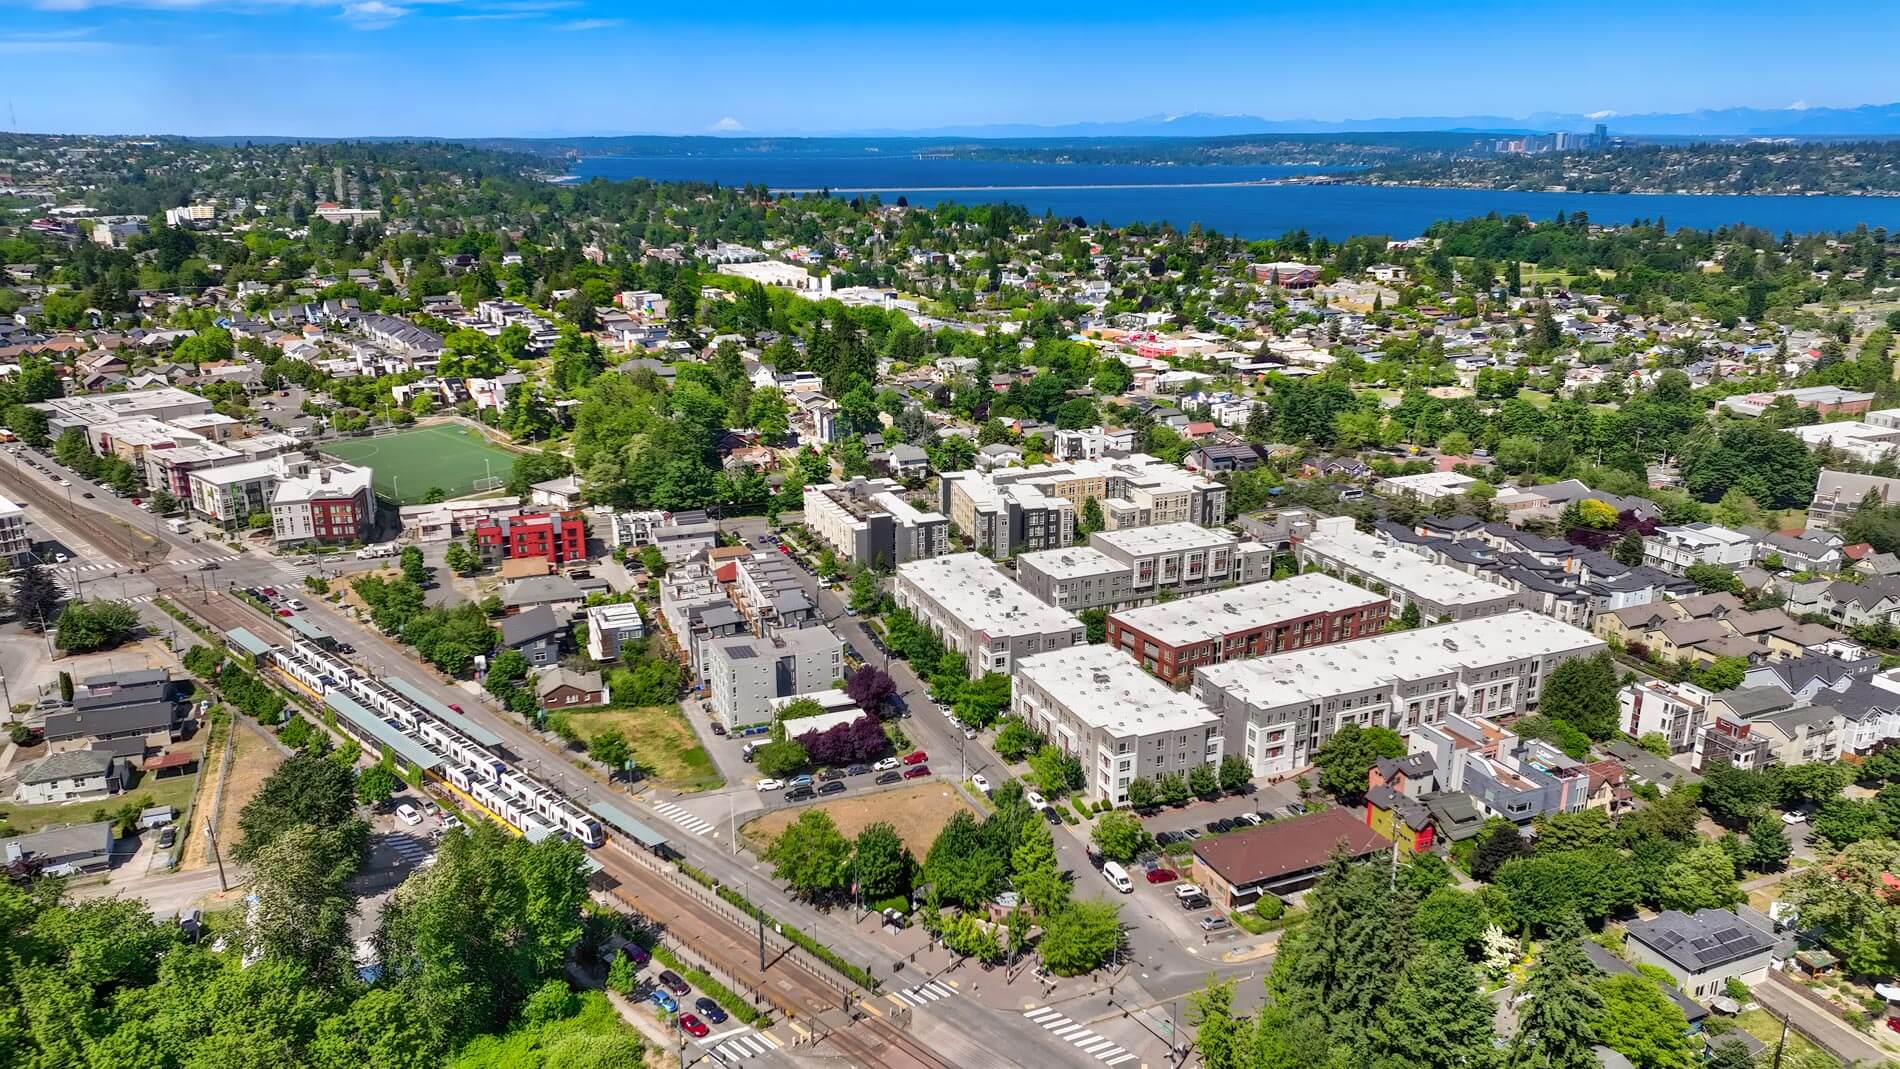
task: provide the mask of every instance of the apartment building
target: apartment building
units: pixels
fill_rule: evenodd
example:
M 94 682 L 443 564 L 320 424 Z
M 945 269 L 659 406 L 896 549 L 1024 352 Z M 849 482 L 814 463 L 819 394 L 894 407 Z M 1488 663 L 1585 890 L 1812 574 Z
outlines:
M 1257 582 L 1222 591 L 1112 612 L 1107 618 L 1106 644 L 1127 652 L 1146 669 L 1171 686 L 1187 683 L 1197 667 L 1305 648 L 1384 633 L 1390 606 L 1389 599 L 1322 574 L 1310 573 L 1276 581 Z
M 999 557 L 1066 546 L 1074 541 L 1075 521 L 1092 498 L 1100 506 L 1106 531 L 1179 523 L 1219 526 L 1227 521 L 1227 491 L 1225 485 L 1142 453 L 1123 457 L 1079 459 L 1064 463 L 981 472 L 948 473 L 940 477 L 940 509 L 971 541 L 976 550 Z
M 280 480 L 270 503 L 274 539 L 280 543 L 311 542 L 337 544 L 368 541 L 374 529 L 377 513 L 371 468 L 341 464 L 309 470 L 306 474 Z
M 1198 764 L 1218 764 L 1222 755 L 1221 720 L 1196 700 L 1167 688 L 1127 657 L 1105 646 L 1084 644 L 1025 657 L 1016 663 L 1013 675 L 1012 711 L 1064 752 L 1078 757 L 1086 773 L 1085 796 L 1091 802 L 1105 799 L 1117 805 L 1126 804 L 1128 785 L 1136 778 L 1155 779 L 1170 772 L 1184 776 Z
M 1272 574 L 1272 549 L 1259 543 L 1242 543 L 1234 533 L 1185 522 L 1093 533 L 1089 545 L 1130 571 L 1129 589 L 1136 602 L 1152 599 L 1165 593 L 1178 596 L 1265 580 Z
M 1356 583 L 1390 598 L 1396 616 L 1409 604 L 1417 604 L 1421 619 L 1428 622 L 1464 621 L 1496 616 L 1519 609 L 1519 595 L 1512 587 L 1442 564 L 1358 530 L 1349 516 L 1319 518 L 1311 532 L 1295 538 L 1295 553 L 1302 566 L 1315 565 L 1330 575 Z
M 910 612 L 943 641 L 948 648 L 963 656 L 972 675 L 1010 671 L 1017 659 L 1086 642 L 1086 628 L 1074 615 L 1039 601 L 1015 583 L 995 564 L 977 553 L 962 553 L 909 562 L 898 566 L 893 592 L 896 605 Z
M 31 550 L 31 538 L 27 525 L 25 509 L 21 506 L 5 498 L 0 498 L 0 558 L 16 567 L 26 560 Z
M 586 647 L 589 655 L 594 661 L 611 661 L 619 658 L 622 646 L 626 643 L 639 640 L 645 636 L 646 628 L 639 606 L 632 602 L 621 602 L 586 607 L 587 635 Z
M 1626 734 L 1637 739 L 1652 733 L 1663 736 L 1674 753 L 1688 752 L 1694 745 L 1706 720 L 1711 692 L 1689 683 L 1673 683 L 1651 679 L 1626 685 L 1618 692 L 1619 724 Z
M 1190 690 L 1221 717 L 1229 751 L 1244 755 L 1255 775 L 1287 775 L 1308 767 L 1319 746 L 1346 722 L 1405 731 L 1454 715 L 1487 720 L 1533 710 L 1551 670 L 1572 657 L 1589 656 L 1607 647 L 1601 640 L 1573 627 L 1529 611 L 1517 612 L 1196 668 Z
M 1686 525 L 1658 527 L 1654 533 L 1643 537 L 1644 564 L 1675 575 L 1684 575 L 1689 567 L 1699 564 L 1711 564 L 1734 568 L 1751 564 L 1755 550 L 1754 540 L 1747 534 L 1711 523 L 1691 523 Z
M 948 551 L 948 520 L 942 513 L 918 510 L 903 498 L 901 485 L 892 480 L 858 478 L 846 483 L 828 483 L 804 488 L 804 526 L 842 560 L 858 567 L 892 567 L 908 561 L 939 556 Z
M 271 515 L 277 490 L 284 481 L 308 476 L 314 467 L 313 461 L 301 456 L 280 456 L 267 459 L 194 470 L 188 473 L 189 506 L 193 512 L 212 522 L 228 526 L 243 522 L 251 514 Z
M 1100 550 L 1087 546 L 1070 547 L 1023 554 L 1015 558 L 1018 582 L 1038 600 L 1066 611 L 1076 613 L 1095 608 L 1111 609 L 1135 603 L 1132 569 Z
M 558 564 L 587 559 L 587 529 L 582 513 L 573 509 L 566 512 L 518 512 L 513 515 L 495 517 L 476 524 L 472 531 L 473 539 L 485 558 L 491 560 L 533 558 L 544 558 Z
M 1499 816 L 1521 825 L 1543 815 L 1581 811 L 1589 805 L 1591 776 L 1588 768 L 1543 740 L 1525 740 L 1487 720 L 1451 714 L 1436 722 L 1417 726 L 1409 740 L 1413 752 L 1431 755 L 1439 787 L 1470 796 L 1484 816 Z
M 1891 504 L 1900 499 L 1900 479 L 1824 469 L 1819 472 L 1816 489 L 1807 512 L 1807 528 L 1837 532 L 1871 492 L 1881 504 Z
M 772 699 L 830 689 L 843 675 L 842 643 L 828 628 L 816 627 L 787 631 L 768 639 L 741 635 L 712 640 L 706 648 L 711 710 L 728 731 L 771 720 Z
M 940 509 L 976 550 L 996 558 L 1072 545 L 1074 539 L 1076 503 L 1067 497 L 1045 492 L 1043 487 L 1023 476 L 1039 469 L 1011 469 L 989 473 L 959 472 L 939 475 Z
M 55 398 L 29 405 L 48 415 L 49 434 L 55 439 L 67 429 L 77 428 L 88 431 L 122 420 L 141 417 L 160 420 L 211 413 L 214 405 L 208 399 L 185 390 L 167 386 L 114 393 Z

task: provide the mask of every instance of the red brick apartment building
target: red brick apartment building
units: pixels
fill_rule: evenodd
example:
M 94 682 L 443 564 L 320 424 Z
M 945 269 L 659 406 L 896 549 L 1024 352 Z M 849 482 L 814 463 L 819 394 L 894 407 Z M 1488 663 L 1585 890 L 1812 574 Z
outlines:
M 1106 642 L 1128 652 L 1158 677 L 1174 686 L 1188 682 L 1197 667 L 1349 640 L 1383 632 L 1390 614 L 1390 599 L 1320 573 L 1309 573 L 1278 581 L 1267 581 L 1111 613 L 1107 619 Z
M 557 564 L 587 559 L 586 527 L 580 511 L 520 513 L 477 524 L 473 533 L 477 544 L 487 559 L 546 558 Z

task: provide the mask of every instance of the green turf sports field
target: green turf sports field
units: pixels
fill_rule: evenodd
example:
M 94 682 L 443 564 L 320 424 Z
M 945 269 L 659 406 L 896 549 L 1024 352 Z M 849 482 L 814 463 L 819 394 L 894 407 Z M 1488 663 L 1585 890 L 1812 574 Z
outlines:
M 491 477 L 506 482 L 516 455 L 483 439 L 476 431 L 458 424 L 439 424 L 377 437 L 345 439 L 322 444 L 321 451 L 345 462 L 370 466 L 374 471 L 373 487 L 379 496 L 403 504 L 420 502 L 430 488 L 441 488 L 450 499 L 476 492 L 480 481 Z

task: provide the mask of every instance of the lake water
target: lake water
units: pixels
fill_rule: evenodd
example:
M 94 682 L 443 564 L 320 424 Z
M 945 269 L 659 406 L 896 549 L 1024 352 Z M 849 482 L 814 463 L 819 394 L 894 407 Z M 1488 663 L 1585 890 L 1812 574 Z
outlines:
M 1235 184 L 1312 173 L 1320 168 L 1231 165 L 1166 166 L 1018 163 L 889 155 L 837 156 L 762 153 L 751 156 L 659 157 L 594 157 L 577 161 L 573 177 L 764 184 L 778 190 L 830 189 L 837 196 L 876 191 L 887 202 L 901 195 L 914 204 L 1012 202 L 1032 210 L 1111 223 L 1168 222 L 1183 228 L 1194 223 L 1225 233 L 1252 238 L 1276 237 L 1295 228 L 1336 239 L 1358 234 L 1382 234 L 1397 238 L 1417 236 L 1433 221 L 1501 213 L 1540 219 L 1584 210 L 1592 220 L 1612 224 L 1662 216 L 1669 226 L 1707 229 L 1739 222 L 1777 232 L 1843 231 L 1862 224 L 1900 230 L 1900 198 L 1833 196 L 1710 196 L 1558 193 L 1349 185 L 1269 186 Z

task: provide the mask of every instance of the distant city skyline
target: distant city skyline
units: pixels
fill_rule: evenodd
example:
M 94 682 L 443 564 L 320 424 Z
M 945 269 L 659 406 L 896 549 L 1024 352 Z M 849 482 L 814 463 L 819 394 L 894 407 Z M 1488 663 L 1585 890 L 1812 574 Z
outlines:
M 1609 0 L 1570 20 L 1490 0 L 1425 7 L 1379 0 L 1347 8 L 1279 7 L 1219 0 L 1182 10 L 1113 2 L 968 3 L 951 9 L 904 2 L 834 4 L 763 16 L 751 5 L 662 9 L 570 0 L 0 0 L 6 129 L 39 132 L 337 136 L 565 136 L 626 133 L 848 133 L 1104 123 L 1193 113 L 1334 121 L 1427 116 L 1606 115 L 1732 108 L 1849 107 L 1900 100 L 1879 40 L 1897 39 L 1900 9 L 1879 4 L 1847 19 L 1815 19 L 1797 6 L 1749 0 L 1658 5 Z M 1821 55 L 1792 77 L 1753 77 L 1750 68 Z

